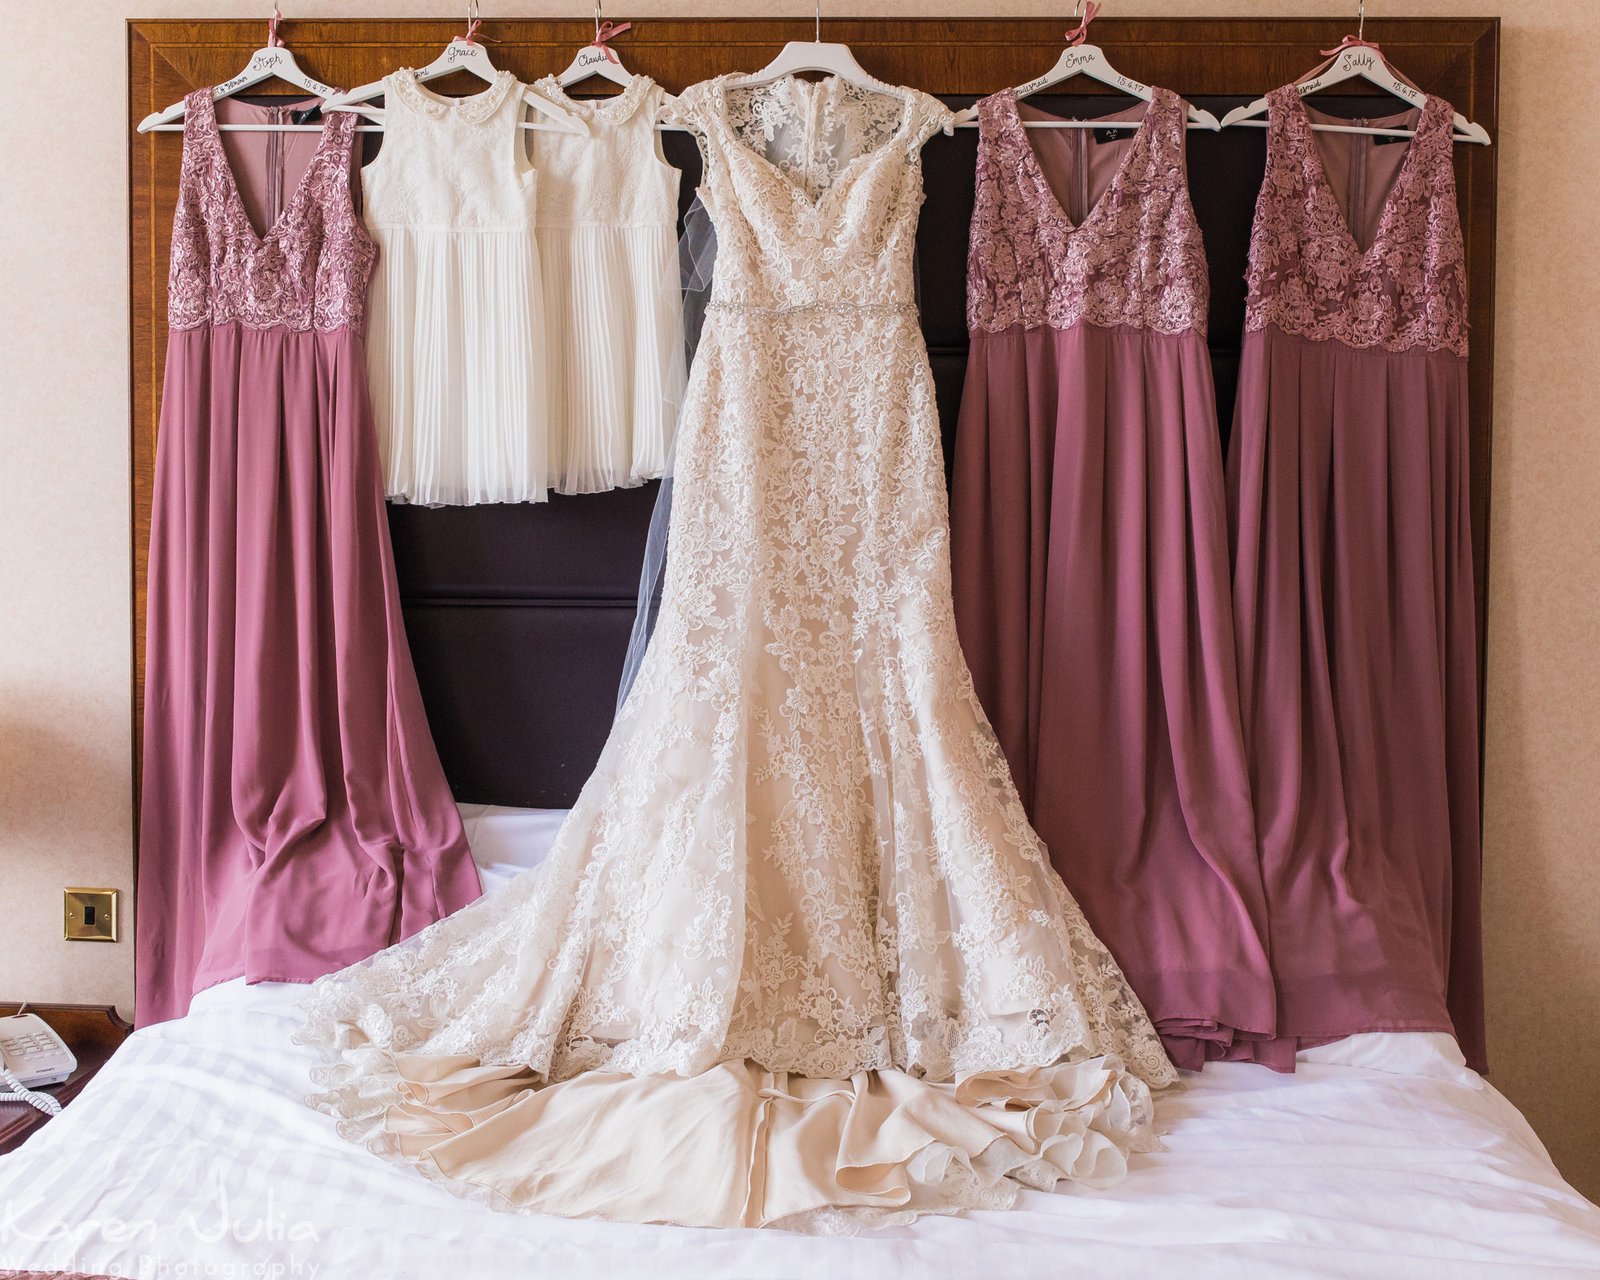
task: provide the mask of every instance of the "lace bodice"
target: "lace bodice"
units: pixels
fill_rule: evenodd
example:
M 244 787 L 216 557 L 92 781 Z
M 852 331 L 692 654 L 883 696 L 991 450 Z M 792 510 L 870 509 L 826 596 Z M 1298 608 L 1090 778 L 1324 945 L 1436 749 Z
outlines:
M 521 86 L 510 72 L 502 70 L 488 87 L 477 94 L 456 98 L 440 96 L 419 83 L 414 70 L 402 69 L 385 78 L 385 135 L 379 156 L 362 171 L 368 226 L 463 230 L 513 230 L 533 227 L 537 176 L 523 149 L 519 125 L 524 111 Z
M 1464 357 L 1467 352 L 1466 274 L 1453 168 L 1452 107 L 1444 100 L 1429 95 L 1416 123 L 1415 134 L 1366 250 L 1357 243 L 1327 177 L 1304 102 L 1293 84 L 1270 93 L 1267 169 L 1257 205 L 1247 275 L 1247 330 L 1258 331 L 1271 324 L 1287 333 L 1318 340 L 1336 340 L 1357 348 L 1447 350 Z
M 1022 121 L 1014 92 L 1007 89 L 980 102 L 980 133 L 975 204 L 969 248 L 967 309 L 970 330 L 996 332 L 1017 324 L 1064 329 L 1083 321 L 1102 326 L 1127 326 L 1167 333 L 1205 331 L 1209 284 L 1201 236 L 1188 196 L 1185 160 L 1185 109 L 1178 95 L 1157 87 L 1144 118 L 1107 190 L 1082 221 L 1074 226 L 1054 194 Z
M 251 222 L 222 142 L 210 88 L 192 92 L 186 99 L 183 160 L 173 227 L 169 280 L 169 326 L 175 330 L 235 322 L 259 329 L 281 325 L 295 331 L 363 330 L 367 299 L 367 286 L 377 252 L 355 212 L 350 188 L 355 116 L 336 113 L 325 121 L 317 149 L 275 223 L 260 235 Z
M 619 95 L 603 99 L 574 99 L 567 95 L 553 75 L 533 83 L 532 90 L 590 126 L 590 137 L 550 132 L 532 134 L 530 145 L 542 175 L 538 199 L 538 223 L 541 228 L 582 226 L 671 227 L 676 235 L 678 171 L 660 156 L 655 126 L 666 92 L 647 77 L 635 74 Z
M 911 88 L 882 94 L 833 78 L 812 84 L 792 77 L 754 88 L 735 88 L 726 76 L 688 88 L 668 110 L 701 137 L 706 169 L 700 194 L 716 225 L 719 249 L 712 306 L 784 310 L 816 306 L 910 306 L 914 304 L 913 255 L 917 218 L 923 198 L 920 156 L 922 144 L 952 117 L 938 100 Z
M 798 78 L 783 78 L 771 84 L 750 88 L 728 88 L 721 93 L 725 121 L 739 140 L 788 174 L 813 201 L 835 183 L 850 160 L 885 144 L 901 126 L 908 103 L 896 95 L 882 93 L 835 78 L 814 85 Z

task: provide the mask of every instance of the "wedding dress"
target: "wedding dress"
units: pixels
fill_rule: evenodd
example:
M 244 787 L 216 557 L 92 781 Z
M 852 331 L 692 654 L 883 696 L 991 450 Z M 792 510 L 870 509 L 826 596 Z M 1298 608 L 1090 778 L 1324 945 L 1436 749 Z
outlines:
M 919 91 L 870 92 L 838 79 L 739 88 L 726 77 L 687 89 L 674 111 L 701 139 L 707 168 L 701 195 L 716 224 L 719 261 L 680 429 L 664 604 L 653 640 L 599 763 L 542 867 L 413 939 L 314 985 L 300 1039 L 324 1050 L 315 1105 L 337 1116 L 344 1136 L 498 1208 L 653 1222 L 835 1230 L 922 1213 L 1008 1205 L 1020 1187 L 1114 1180 L 1153 1139 L 1150 1090 L 1176 1078 L 1143 1008 L 1054 872 L 1027 821 L 959 649 L 951 605 L 946 497 L 930 370 L 913 303 L 912 254 L 921 195 L 920 147 L 950 115 Z

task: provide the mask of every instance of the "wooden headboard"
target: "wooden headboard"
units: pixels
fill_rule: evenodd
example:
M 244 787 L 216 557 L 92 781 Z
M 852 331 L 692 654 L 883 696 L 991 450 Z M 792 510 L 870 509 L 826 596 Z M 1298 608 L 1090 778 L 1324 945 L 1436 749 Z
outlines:
M 590 771 L 609 728 L 655 487 L 533 506 L 390 510 L 396 561 L 413 655 L 444 766 L 459 799 L 536 806 L 568 806 Z M 1101 20 L 1094 34 L 1120 68 L 1189 97 L 1218 113 L 1301 74 L 1348 31 L 1347 15 L 1324 20 Z M 141 725 L 146 560 L 166 325 L 167 250 L 181 147 L 177 134 L 134 136 L 130 144 L 132 361 L 132 562 L 135 769 Z M 848 42 L 875 75 L 941 95 L 954 106 L 1037 74 L 1055 58 L 1067 20 L 829 20 L 827 37 Z M 1190 134 L 1191 182 L 1212 272 L 1211 345 L 1224 435 L 1231 418 L 1243 309 L 1243 270 L 1254 201 L 1263 167 L 1264 130 Z M 965 362 L 964 276 L 976 133 L 932 139 L 925 162 L 928 198 L 919 234 L 920 295 L 948 450 Z M 1456 148 L 1471 293 L 1472 513 L 1482 682 L 1492 410 L 1496 148 Z M 230 77 L 263 39 L 263 22 L 138 20 L 129 23 L 130 120 L 136 121 L 192 90 Z M 1448 98 L 1497 137 L 1498 20 L 1474 19 L 1371 20 L 1368 32 L 1421 87 Z M 642 20 L 620 43 L 628 65 L 674 89 L 718 73 L 763 66 L 787 40 L 811 36 L 809 20 Z M 461 27 L 457 21 L 336 20 L 287 23 L 283 32 L 308 72 L 327 82 L 352 86 L 431 59 Z M 560 68 L 594 31 L 588 20 L 489 22 L 493 60 L 527 80 Z M 668 157 L 683 167 L 685 204 L 698 178 L 698 154 L 687 136 L 668 134 Z M 1083 96 L 1040 98 L 1056 110 L 1085 110 Z

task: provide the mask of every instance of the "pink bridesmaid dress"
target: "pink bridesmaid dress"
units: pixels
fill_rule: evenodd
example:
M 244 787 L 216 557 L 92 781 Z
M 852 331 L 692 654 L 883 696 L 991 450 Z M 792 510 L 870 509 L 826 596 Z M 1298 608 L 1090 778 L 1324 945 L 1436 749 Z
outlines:
M 1147 1007 L 1175 1064 L 1194 1069 L 1215 1058 L 1260 1060 L 1290 1070 L 1294 1049 L 1278 1040 L 1263 888 L 1240 721 L 1229 585 L 1222 462 L 1206 333 L 1207 266 L 1185 179 L 1185 106 L 1174 93 L 1157 88 L 1152 102 L 1105 118 L 1142 121 L 1136 132 L 1024 129 L 1023 117 L 1049 118 L 1003 91 L 981 103 L 976 203 L 969 252 L 968 313 L 971 345 L 957 438 L 952 517 L 955 600 L 963 648 L 1026 807 L 1059 872 Z
M 307 981 L 366 957 L 477 898 L 480 884 L 426 722 L 403 630 L 366 381 L 362 336 L 368 280 L 377 254 L 352 205 L 354 116 L 338 113 L 317 133 L 220 133 L 217 110 L 240 122 L 283 121 L 296 107 L 253 107 L 200 90 L 189 95 L 169 286 L 169 337 L 157 456 L 149 567 L 148 634 L 137 910 L 137 1019 L 142 1025 L 184 1014 L 195 991 L 227 979 Z
M 1371 125 L 1415 129 L 1414 141 L 1323 132 L 1292 85 L 1271 93 L 1267 168 L 1253 227 L 1240 387 L 1228 472 L 1242 702 L 1268 894 L 1282 1033 L 1303 1046 L 1369 1030 L 1453 1030 L 1472 1065 L 1484 1065 L 1479 913 L 1477 666 L 1470 513 L 1465 269 L 1452 162 L 1452 107 L 1440 99 Z

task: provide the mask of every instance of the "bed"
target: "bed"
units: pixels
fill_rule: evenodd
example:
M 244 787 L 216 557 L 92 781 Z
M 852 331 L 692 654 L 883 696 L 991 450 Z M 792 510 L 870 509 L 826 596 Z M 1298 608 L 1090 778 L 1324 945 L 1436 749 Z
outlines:
M 1247 1065 L 1215 1064 L 1158 1104 L 1164 1151 L 1136 1158 L 1131 1176 L 1112 1190 L 1024 1195 L 1014 1211 L 919 1220 L 914 1226 L 850 1238 L 638 1226 L 500 1214 L 464 1201 L 339 1139 L 329 1118 L 303 1105 L 312 1052 L 290 1044 L 298 987 L 230 982 L 201 993 L 187 1018 L 138 1031 L 63 1114 L 0 1164 L 0 1271 L 142 1277 L 469 1277 L 473 1280 L 644 1277 L 654 1280 L 885 1280 L 929 1276 L 1001 1278 L 1072 1273 L 1125 1277 L 1349 1277 L 1600 1276 L 1600 1211 L 1564 1183 L 1523 1117 L 1486 1081 L 1467 1069 L 1449 1037 L 1423 1034 L 1366 1035 L 1304 1054 L 1292 1078 Z M 561 812 L 462 806 L 488 892 L 541 861 L 561 820 Z

